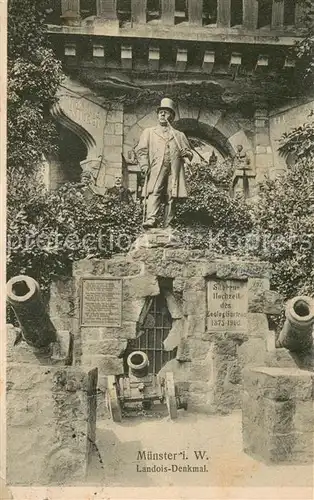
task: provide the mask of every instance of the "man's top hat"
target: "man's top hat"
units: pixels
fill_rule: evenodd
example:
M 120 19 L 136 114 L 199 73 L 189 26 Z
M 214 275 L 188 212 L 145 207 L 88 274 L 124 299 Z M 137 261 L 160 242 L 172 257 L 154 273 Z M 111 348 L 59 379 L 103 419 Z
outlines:
M 160 105 L 157 109 L 157 114 L 160 110 L 165 109 L 166 109 L 172 112 L 175 117 L 175 105 L 172 99 L 168 98 L 163 98 L 161 101 Z

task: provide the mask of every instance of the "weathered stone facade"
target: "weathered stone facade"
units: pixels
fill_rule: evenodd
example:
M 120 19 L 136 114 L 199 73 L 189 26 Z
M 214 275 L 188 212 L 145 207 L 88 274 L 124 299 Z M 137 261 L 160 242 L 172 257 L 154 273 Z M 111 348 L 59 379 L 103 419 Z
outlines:
M 185 250 L 161 239 L 166 236 L 159 230 L 154 230 L 142 237 L 126 256 L 117 256 L 109 260 L 82 260 L 75 263 L 73 269 L 73 295 L 68 296 L 68 303 L 75 301 L 72 313 L 72 331 L 75 336 L 75 363 L 84 367 L 98 367 L 100 390 L 106 389 L 106 375 L 123 374 L 123 361 L 122 356 L 128 341 L 140 335 L 140 318 L 147 299 L 164 293 L 172 319 L 172 328 L 164 343 L 165 350 L 171 351 L 177 347 L 176 358 L 170 361 L 161 371 L 170 370 L 174 372 L 175 380 L 188 397 L 189 407 L 198 411 L 213 412 L 228 412 L 235 408 L 240 408 L 241 372 L 245 366 L 259 364 L 265 356 L 268 328 L 267 313 L 276 314 L 281 311 L 282 303 L 281 297 L 269 290 L 269 270 L 267 264 L 257 261 L 247 261 L 218 256 L 204 250 Z M 120 327 L 80 326 L 81 279 L 91 277 L 113 277 L 122 279 L 122 322 Z M 230 319 L 220 323 L 215 320 L 220 311 L 213 313 L 212 288 L 214 283 L 214 288 L 220 286 L 236 289 L 239 294 L 240 312 L 235 313 L 233 317 L 240 317 L 239 324 Z M 65 296 L 54 293 L 50 305 L 52 311 L 60 310 L 57 304 L 65 301 Z M 68 325 L 69 315 L 65 314 L 62 318 L 63 326 Z M 218 307 L 222 307 L 218 298 Z
M 313 372 L 298 369 L 292 362 L 290 367 L 260 367 L 245 369 L 243 373 L 244 381 L 244 390 L 242 395 L 243 435 L 243 443 L 244 451 L 267 462 L 313 463 L 313 433 L 314 423 L 313 400 L 313 388 L 314 376 Z
M 112 187 L 118 179 L 122 179 L 125 186 L 129 188 L 132 192 L 136 192 L 138 167 L 132 151 L 144 128 L 156 125 L 156 106 L 143 104 L 134 106 L 121 103 L 111 103 L 106 99 L 96 94 L 78 82 L 67 79 L 59 94 L 59 101 L 53 110 L 53 115 L 58 122 L 71 130 L 85 144 L 87 151 L 86 159 L 78 162 L 82 170 L 86 170 L 92 173 L 97 191 L 101 194 L 105 188 Z M 249 161 L 250 168 L 247 172 L 251 194 L 255 194 L 255 184 L 261 182 L 267 177 L 275 177 L 286 169 L 286 160 L 278 153 L 279 141 L 283 133 L 290 130 L 292 122 L 294 126 L 302 125 L 308 119 L 308 112 L 314 105 L 309 97 L 293 105 L 277 109 L 258 106 L 249 114 L 226 107 L 213 106 L 209 108 L 178 102 L 175 126 L 187 134 L 191 133 L 214 145 L 224 157 L 236 156 L 238 146 L 243 146 L 243 150 Z M 64 170 L 65 166 L 57 158 L 49 160 L 51 187 L 57 186 L 66 180 Z M 241 179 L 244 173 L 240 170 L 235 172 L 235 176 Z

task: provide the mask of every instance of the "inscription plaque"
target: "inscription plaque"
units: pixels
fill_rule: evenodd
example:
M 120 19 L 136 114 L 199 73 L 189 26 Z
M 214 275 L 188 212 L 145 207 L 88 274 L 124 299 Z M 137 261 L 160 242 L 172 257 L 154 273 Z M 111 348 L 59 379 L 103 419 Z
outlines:
M 122 280 L 117 278 L 82 278 L 81 294 L 80 322 L 81 326 L 105 326 L 112 327 L 121 326 L 122 320 Z
M 248 295 L 247 290 L 247 283 L 242 281 L 230 280 L 209 280 L 208 285 L 208 331 L 221 332 L 227 331 L 242 332 L 247 330 Z

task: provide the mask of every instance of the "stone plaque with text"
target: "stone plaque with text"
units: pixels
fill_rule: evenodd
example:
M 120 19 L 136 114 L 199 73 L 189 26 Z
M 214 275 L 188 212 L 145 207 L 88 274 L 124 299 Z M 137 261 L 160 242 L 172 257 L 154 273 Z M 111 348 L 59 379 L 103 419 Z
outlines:
M 122 323 L 122 280 L 115 278 L 82 278 L 81 295 L 80 320 L 81 326 L 98 326 L 119 327 Z
M 210 280 L 208 283 L 208 321 L 207 323 L 209 331 L 218 332 L 232 331 L 233 332 L 245 332 L 247 328 L 248 296 L 247 291 L 247 283 L 242 281 L 230 280 Z

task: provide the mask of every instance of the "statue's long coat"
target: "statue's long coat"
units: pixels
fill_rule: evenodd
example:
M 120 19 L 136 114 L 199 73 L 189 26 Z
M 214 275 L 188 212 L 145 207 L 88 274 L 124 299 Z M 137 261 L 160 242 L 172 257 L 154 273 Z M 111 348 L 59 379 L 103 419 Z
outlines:
M 156 127 L 148 128 L 143 131 L 138 144 L 135 149 L 136 154 L 141 168 L 148 168 L 148 174 L 143 192 L 146 196 L 153 192 L 160 171 L 162 166 L 164 157 L 167 140 L 169 140 L 169 146 L 171 162 L 171 184 L 170 188 L 172 197 L 176 198 L 187 197 L 186 185 L 184 171 L 184 162 L 182 158 L 185 154 L 190 160 L 193 156 L 188 141 L 184 133 L 177 130 L 171 133 L 170 139 L 166 139 L 163 135 L 161 127 L 157 126 Z M 175 140 L 173 133 L 177 136 Z

